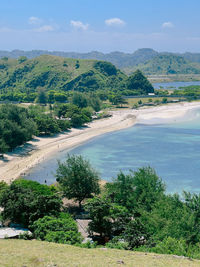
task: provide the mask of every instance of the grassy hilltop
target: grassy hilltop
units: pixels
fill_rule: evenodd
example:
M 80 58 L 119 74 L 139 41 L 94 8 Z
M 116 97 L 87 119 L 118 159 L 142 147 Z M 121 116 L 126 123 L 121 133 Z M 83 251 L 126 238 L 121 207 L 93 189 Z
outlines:
M 174 267 L 189 267 L 200 266 L 200 261 L 196 260 L 191 260 L 183 257 L 179 257 L 171 255 L 150 254 L 148 253 L 136 252 L 112 249 L 86 249 L 67 245 L 36 241 L 12 240 L 0 240 L 0 267 L 20 267 L 24 266 L 29 267 L 34 267 L 47 266 L 51 267 L 82 266 L 92 267 L 99 266 L 133 266 L 142 267 L 146 266 L 151 267 L 157 266 Z

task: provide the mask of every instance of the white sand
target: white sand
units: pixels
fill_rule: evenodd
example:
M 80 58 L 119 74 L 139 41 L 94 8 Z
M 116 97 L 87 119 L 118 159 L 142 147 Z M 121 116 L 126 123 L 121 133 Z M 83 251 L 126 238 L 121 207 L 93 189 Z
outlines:
M 0 162 L 0 180 L 4 180 L 8 183 L 24 174 L 25 173 L 34 166 L 44 160 L 56 153 L 65 149 L 69 149 L 79 145 L 84 142 L 99 135 L 110 132 L 130 127 L 136 123 L 151 120 L 156 118 L 163 119 L 175 119 L 179 117 L 183 117 L 186 113 L 186 112 L 195 108 L 200 108 L 200 102 L 194 102 L 192 103 L 186 103 L 174 104 L 150 108 L 145 108 L 137 110 L 125 109 L 115 111 L 111 111 L 112 117 L 110 118 L 99 120 L 89 123 L 86 128 L 80 129 L 72 129 L 69 133 L 60 134 L 54 137 L 50 137 L 36 138 L 24 145 L 24 146 L 17 149 L 13 152 L 5 155 L 6 160 Z M 28 149 L 29 153 L 26 153 Z

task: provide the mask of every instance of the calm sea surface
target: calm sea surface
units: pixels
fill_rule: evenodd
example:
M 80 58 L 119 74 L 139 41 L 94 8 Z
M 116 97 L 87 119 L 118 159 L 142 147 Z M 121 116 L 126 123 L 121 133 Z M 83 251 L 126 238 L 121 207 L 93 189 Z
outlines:
M 154 83 L 153 85 L 155 89 L 161 89 L 159 88 L 166 89 L 179 89 L 177 88 L 182 87 L 194 85 L 200 85 L 200 81 L 193 81 L 191 82 L 174 82 L 158 83 Z
M 166 183 L 168 192 L 172 193 L 176 192 L 180 193 L 184 190 L 195 192 L 200 192 L 200 110 L 194 110 L 189 112 L 187 116 L 183 119 L 178 121 L 165 122 L 159 121 L 155 122 L 155 120 L 146 124 L 139 124 L 131 128 L 103 135 L 92 140 L 70 151 L 72 154 L 81 154 L 90 160 L 92 165 L 101 173 L 101 177 L 106 180 L 111 181 L 112 177 L 116 177 L 117 173 L 121 170 L 127 173 L 130 169 L 135 170 L 140 167 L 149 165 L 155 169 L 157 173 Z M 44 183 L 46 179 L 48 184 L 55 182 L 54 175 L 56 171 L 58 159 L 63 161 L 69 151 L 62 151 L 50 159 L 36 166 L 26 178 Z

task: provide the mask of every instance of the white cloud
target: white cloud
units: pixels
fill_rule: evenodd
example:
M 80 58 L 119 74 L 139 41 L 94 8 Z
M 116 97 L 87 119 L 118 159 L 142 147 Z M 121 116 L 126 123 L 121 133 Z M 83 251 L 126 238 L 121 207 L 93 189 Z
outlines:
M 175 25 L 171 22 L 165 22 L 162 24 L 162 28 L 173 28 L 174 26 Z
M 38 32 L 49 32 L 54 31 L 54 27 L 50 25 L 44 25 L 38 28 L 33 29 L 33 31 Z
M 111 18 L 106 20 L 105 19 L 105 24 L 108 26 L 124 26 L 126 24 L 125 21 L 124 21 L 119 18 Z
M 70 21 L 70 25 L 77 29 L 86 30 L 88 29 L 89 25 L 90 24 L 84 24 L 84 23 L 80 21 L 76 21 L 72 20 Z
M 40 24 L 42 21 L 40 18 L 33 16 L 31 16 L 31 18 L 30 16 L 28 20 L 29 24 L 36 25 Z

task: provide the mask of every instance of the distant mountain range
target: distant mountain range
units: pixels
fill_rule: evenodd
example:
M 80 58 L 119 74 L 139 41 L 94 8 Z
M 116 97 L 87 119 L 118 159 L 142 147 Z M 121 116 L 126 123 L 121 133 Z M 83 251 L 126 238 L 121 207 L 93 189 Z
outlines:
M 139 69 L 144 73 L 147 75 L 161 75 L 166 74 L 164 75 L 179 74 L 200 74 L 200 63 L 192 62 L 191 62 L 187 60 L 183 57 L 172 54 L 160 54 L 147 61 L 142 64 L 138 64 L 138 65 L 132 67 L 128 67 L 125 71 L 125 72 L 130 73 L 135 70 Z
M 25 56 L 30 59 L 43 55 L 52 55 L 69 58 L 80 59 L 92 59 L 99 60 L 108 61 L 115 65 L 119 68 L 123 68 L 137 65 L 146 61 L 153 58 L 155 56 L 160 54 L 152 49 L 147 49 L 149 48 L 146 49 L 140 49 L 131 54 L 120 52 L 113 52 L 106 54 L 97 51 L 93 51 L 88 53 L 64 52 L 58 51 L 36 50 L 28 51 L 19 50 L 7 51 L 1 51 L 0 49 L 0 58 L 5 57 L 13 58 L 17 58 L 21 56 Z
M 57 51 L 33 50 L 31 51 L 15 50 L 11 51 L 0 51 L 0 58 L 5 57 L 14 58 L 18 58 L 22 56 L 25 56 L 30 59 L 43 55 L 52 55 L 69 58 L 80 59 L 94 59 L 98 60 L 109 61 L 117 67 L 129 73 L 133 71 L 138 68 L 142 70 L 146 74 L 200 74 L 200 53 L 176 53 L 162 52 L 160 53 L 152 49 L 148 48 L 139 49 L 133 53 L 113 52 L 105 54 L 97 51 L 94 51 L 87 53 L 65 52 Z

